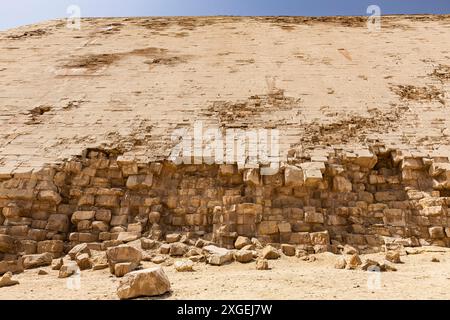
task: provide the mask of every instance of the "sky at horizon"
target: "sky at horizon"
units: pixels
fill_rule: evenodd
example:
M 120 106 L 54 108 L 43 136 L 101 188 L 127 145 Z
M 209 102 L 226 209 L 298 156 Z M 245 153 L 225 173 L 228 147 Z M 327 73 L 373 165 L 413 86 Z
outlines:
M 100 17 L 149 16 L 192 16 L 225 15 L 242 15 L 246 16 L 271 15 L 318 16 L 343 15 L 368 15 L 367 10 L 368 5 L 379 5 L 382 14 L 450 14 L 450 0 L 340 0 L 316 0 L 312 1 L 302 0 L 126 0 L 57 0 L 3 0 L 0 12 L 0 30 L 7 29 L 52 19 L 69 17 L 67 10 L 69 6 L 76 5 L 80 7 L 82 17 Z

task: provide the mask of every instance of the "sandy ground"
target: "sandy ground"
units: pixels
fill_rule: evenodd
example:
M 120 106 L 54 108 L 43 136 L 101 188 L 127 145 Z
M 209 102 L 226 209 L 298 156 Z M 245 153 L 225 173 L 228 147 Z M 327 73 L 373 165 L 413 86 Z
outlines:
M 271 271 L 256 271 L 254 263 L 244 264 L 237 263 L 216 267 L 200 263 L 195 265 L 195 272 L 182 273 L 176 272 L 172 266 L 163 266 L 172 284 L 172 292 L 158 299 L 272 299 L 421 299 L 450 299 L 450 251 L 444 248 L 439 248 L 421 254 L 402 256 L 403 264 L 397 264 L 398 272 L 381 272 L 379 288 L 368 289 L 368 279 L 373 280 L 376 274 L 358 270 L 353 271 L 335 269 L 334 264 L 338 256 L 328 253 L 314 255 L 318 259 L 314 262 L 302 261 L 301 259 L 284 257 L 276 261 L 270 261 Z M 79 290 L 67 288 L 67 279 L 57 279 L 58 272 L 47 267 L 48 275 L 37 276 L 38 269 L 28 270 L 14 277 L 21 283 L 12 287 L 0 289 L 0 299 L 30 299 L 34 300 L 45 299 L 117 299 L 115 290 L 120 280 L 109 274 L 108 269 L 97 271 L 83 271 L 81 275 L 81 285 Z M 382 261 L 383 254 L 362 255 L 361 258 L 374 258 Z M 144 262 L 144 267 L 155 266 L 150 262 Z M 441 262 L 431 262 L 432 257 L 438 258 Z

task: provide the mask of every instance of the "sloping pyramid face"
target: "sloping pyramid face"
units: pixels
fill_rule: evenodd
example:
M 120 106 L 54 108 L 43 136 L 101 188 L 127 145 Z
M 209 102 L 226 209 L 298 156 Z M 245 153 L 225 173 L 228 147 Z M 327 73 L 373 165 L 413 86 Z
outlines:
M 10 239 L 4 241 L 5 252 L 18 252 L 26 239 L 38 243 L 34 251 L 62 254 L 62 241 L 81 242 L 123 241 L 145 236 L 161 239 L 167 231 L 190 231 L 192 237 L 202 236 L 230 248 L 239 234 L 271 242 L 291 243 L 328 251 L 343 243 L 380 248 L 384 237 L 400 238 L 407 245 L 432 243 L 447 246 L 450 242 L 448 226 L 450 177 L 450 98 L 450 16 L 388 16 L 381 19 L 381 30 L 371 30 L 363 17 L 306 18 L 302 17 L 218 17 L 82 19 L 80 29 L 68 28 L 65 21 L 53 21 L 0 32 L 0 228 Z

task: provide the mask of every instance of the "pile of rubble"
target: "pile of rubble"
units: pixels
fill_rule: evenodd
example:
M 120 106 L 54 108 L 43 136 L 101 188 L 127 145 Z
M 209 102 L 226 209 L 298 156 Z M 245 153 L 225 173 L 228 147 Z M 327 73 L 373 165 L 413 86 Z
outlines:
M 239 236 L 236 240 L 232 249 L 223 248 L 212 242 L 199 238 L 190 238 L 188 234 L 172 233 L 166 235 L 163 241 L 155 240 L 145 237 L 136 240 L 124 241 L 116 240 L 115 244 L 106 248 L 96 243 L 83 243 L 68 247 L 61 246 L 59 240 L 50 240 L 47 244 L 51 251 L 34 254 L 21 254 L 17 261 L 1 261 L 0 266 L 0 274 L 4 274 L 0 281 L 0 287 L 16 285 L 18 281 L 12 279 L 12 273 L 19 273 L 31 269 L 38 269 L 37 275 L 47 275 L 46 267 L 57 270 L 59 278 L 66 278 L 74 276 L 79 276 L 81 272 L 88 270 L 94 271 L 108 269 L 111 274 L 121 279 L 117 289 L 117 294 L 120 299 L 129 299 L 145 296 L 156 296 L 165 294 L 171 291 L 170 281 L 160 266 L 172 267 L 178 272 L 194 272 L 198 265 L 204 263 L 214 266 L 220 266 L 231 263 L 254 263 L 256 270 L 269 270 L 269 260 L 276 260 L 282 258 L 298 258 L 304 261 L 312 262 L 316 260 L 314 247 L 301 245 L 281 244 L 262 244 L 258 239 Z M 386 252 L 385 260 L 381 263 L 371 259 L 366 259 L 363 263 L 359 256 L 359 250 L 349 245 L 339 245 L 334 247 L 334 254 L 338 255 L 335 268 L 340 269 L 372 271 L 397 271 L 391 263 L 401 263 L 400 252 L 405 250 L 402 244 L 394 243 L 395 239 L 386 238 L 383 248 Z M 0 235 L 0 242 L 3 251 L 7 242 L 13 241 L 11 237 L 4 235 Z M 143 268 L 143 261 L 152 263 L 157 267 Z

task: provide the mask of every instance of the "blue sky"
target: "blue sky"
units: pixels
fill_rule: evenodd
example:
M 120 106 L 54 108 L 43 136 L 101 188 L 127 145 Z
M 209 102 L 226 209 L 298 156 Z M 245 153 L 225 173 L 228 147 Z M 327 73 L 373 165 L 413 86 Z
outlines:
M 381 9 L 382 14 L 450 13 L 450 0 L 308 0 L 177 0 L 1 0 L 0 11 L 0 30 L 50 19 L 67 17 L 67 8 L 71 5 L 78 5 L 81 9 L 81 14 L 86 17 L 124 16 L 211 15 L 300 15 L 309 16 L 332 15 L 366 15 L 366 9 L 370 4 L 378 5 Z

